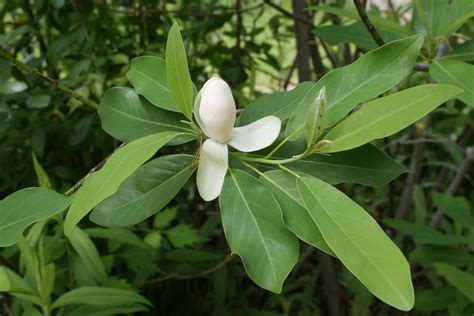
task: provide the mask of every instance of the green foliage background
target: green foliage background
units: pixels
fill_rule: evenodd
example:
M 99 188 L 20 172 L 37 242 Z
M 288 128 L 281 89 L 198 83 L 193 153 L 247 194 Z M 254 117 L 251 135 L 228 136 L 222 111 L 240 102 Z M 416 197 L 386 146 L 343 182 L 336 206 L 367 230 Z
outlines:
M 309 71 L 309 79 L 315 81 L 331 70 L 349 64 L 378 45 L 359 19 L 351 1 L 306 1 L 307 17 L 292 9 L 292 1 L 158 1 L 0 0 L 0 46 L 19 60 L 92 101 L 89 106 L 13 66 L 5 58 L 0 60 L 0 199 L 24 187 L 41 185 L 65 192 L 121 144 L 102 130 L 100 120 L 93 105 L 100 102 L 105 91 L 114 86 L 130 86 L 126 74 L 134 57 L 148 55 L 164 57 L 167 35 L 174 20 L 179 23 L 186 48 L 191 78 L 199 88 L 212 74 L 217 73 L 230 84 L 239 107 L 243 108 L 267 92 L 288 90 L 296 86 L 304 71 Z M 55 263 L 52 273 L 55 282 L 50 291 L 55 298 L 79 286 L 111 287 L 111 295 L 125 295 L 113 292 L 117 289 L 132 290 L 142 295 L 154 306 L 147 312 L 141 297 L 130 297 L 129 310 L 105 306 L 94 309 L 65 310 L 64 315 L 110 315 L 134 312 L 153 315 L 395 315 L 402 314 L 374 298 L 339 262 L 302 243 L 300 260 L 286 282 L 281 295 L 273 294 L 258 287 L 248 278 L 238 258 L 229 255 L 229 248 L 223 234 L 217 202 L 205 203 L 198 197 L 193 181 L 189 181 L 164 210 L 153 217 L 132 227 L 107 229 L 88 223 L 75 231 L 70 245 L 55 224 L 38 222 L 27 231 L 27 242 L 41 249 L 44 264 Z M 418 33 L 425 36 L 417 68 L 429 67 L 429 71 L 414 71 L 392 91 L 403 90 L 423 83 L 436 82 L 454 84 L 464 89 L 464 94 L 447 102 L 415 125 L 374 144 L 411 170 L 390 183 L 372 188 L 353 184 L 339 184 L 339 188 L 370 212 L 410 260 L 416 297 L 413 315 L 472 315 L 474 311 L 474 267 L 473 170 L 472 166 L 474 86 L 473 8 L 471 1 L 453 0 L 458 7 L 449 8 L 440 2 L 419 0 L 407 5 L 370 5 L 369 16 L 385 42 Z M 42 315 L 28 300 L 2 294 L 0 311 L 6 315 Z M 310 20 L 308 69 L 303 69 L 296 59 L 298 33 L 293 25 L 300 20 Z M 28 269 L 28 259 L 19 259 L 20 244 L 0 249 L 0 264 L 21 275 Z M 161 155 L 196 151 L 195 145 L 168 146 Z M 429 225 L 438 209 L 444 209 L 446 217 L 437 225 Z M 35 230 L 46 232 L 35 240 Z

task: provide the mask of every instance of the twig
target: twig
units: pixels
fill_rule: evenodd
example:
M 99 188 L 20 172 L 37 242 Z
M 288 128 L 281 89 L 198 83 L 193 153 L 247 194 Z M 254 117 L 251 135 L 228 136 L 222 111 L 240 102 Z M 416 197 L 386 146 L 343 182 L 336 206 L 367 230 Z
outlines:
M 76 192 L 82 185 L 87 177 L 90 174 L 99 170 L 104 166 L 106 162 L 110 157 L 110 156 L 116 152 L 126 144 L 124 143 L 123 143 L 115 149 L 112 153 L 106 157 L 90 170 L 89 169 L 88 173 L 77 182 L 69 189 L 64 193 L 64 195 L 69 196 Z
M 283 14 L 285 16 L 292 19 L 297 20 L 307 25 L 312 27 L 313 26 L 313 22 L 306 17 L 300 15 L 294 14 L 288 11 L 274 3 L 270 0 L 264 0 L 264 3 L 272 7 L 276 10 Z
M 150 284 L 159 283 L 168 280 L 185 280 L 204 277 L 216 271 L 234 259 L 236 256 L 235 254 L 231 254 L 227 256 L 226 255 L 225 259 L 220 262 L 214 266 L 204 271 L 199 274 L 177 274 L 175 273 L 156 278 L 145 282 L 145 284 Z
M 93 101 L 88 99 L 74 91 L 62 84 L 60 82 L 49 77 L 21 62 L 17 60 L 11 55 L 4 50 L 0 48 L 0 57 L 5 59 L 20 70 L 25 73 L 33 76 L 39 79 L 49 85 L 54 87 L 91 108 L 96 109 L 98 105 Z
M 452 196 L 456 193 L 461 185 L 468 170 L 471 164 L 474 160 L 474 147 L 466 148 L 466 156 L 464 160 L 458 170 L 455 176 L 450 184 L 446 193 Z M 443 209 L 438 208 L 432 218 L 430 225 L 432 228 L 436 228 L 440 223 L 444 215 Z
M 430 65 L 428 64 L 420 63 L 416 63 L 414 67 L 415 70 L 420 71 L 426 72 L 430 70 L 429 69 Z
M 232 10 L 220 12 L 216 12 L 200 11 L 196 12 L 188 11 L 189 12 L 178 10 L 168 10 L 156 8 L 128 8 L 116 7 L 108 5 L 105 1 L 97 0 L 94 2 L 105 10 L 111 12 L 125 14 L 131 16 L 137 16 L 145 14 L 164 14 L 176 16 L 188 16 L 197 17 L 220 16 L 225 16 L 237 14 L 235 10 Z M 238 13 L 243 13 L 254 10 L 264 5 L 261 3 L 254 6 L 246 8 L 241 9 Z
M 360 0 L 353 0 L 354 4 L 361 19 L 364 24 L 374 40 L 377 44 L 379 46 L 381 46 L 385 44 L 383 40 L 375 27 L 371 22 L 365 10 L 365 8 L 363 4 L 362 4 Z

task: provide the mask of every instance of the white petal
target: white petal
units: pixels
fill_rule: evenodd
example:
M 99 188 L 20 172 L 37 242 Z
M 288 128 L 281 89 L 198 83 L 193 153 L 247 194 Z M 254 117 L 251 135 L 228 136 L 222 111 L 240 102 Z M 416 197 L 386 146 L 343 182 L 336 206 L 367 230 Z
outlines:
M 213 77 L 206 83 L 201 91 L 199 109 L 199 116 L 207 135 L 214 140 L 221 143 L 226 143 L 231 138 L 236 116 L 236 106 L 229 86 L 225 81 L 217 77 Z
M 248 125 L 241 127 L 234 128 L 234 130 L 229 145 L 242 152 L 250 152 L 259 150 L 270 146 L 278 137 L 281 127 L 281 120 L 275 116 L 267 116 Z
M 221 191 L 224 180 L 228 167 L 228 149 L 226 144 L 222 144 L 215 142 L 208 138 L 203 144 L 201 148 L 196 180 L 197 182 L 197 186 L 200 196 L 206 201 L 210 201 L 218 197 Z

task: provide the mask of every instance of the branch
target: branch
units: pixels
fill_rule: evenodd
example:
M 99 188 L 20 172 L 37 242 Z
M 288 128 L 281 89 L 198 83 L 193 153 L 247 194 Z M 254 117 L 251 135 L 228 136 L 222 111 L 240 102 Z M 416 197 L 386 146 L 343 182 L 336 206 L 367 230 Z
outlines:
M 123 143 L 115 149 L 111 154 L 106 157 L 95 166 L 83 177 L 64 193 L 64 195 L 69 196 L 76 192 L 82 185 L 89 174 L 90 174 L 99 170 L 104 166 L 106 162 L 110 157 L 110 156 L 116 152 L 126 144 L 124 143 Z
M 371 22 L 365 10 L 364 6 L 360 0 L 353 0 L 355 6 L 362 21 L 378 46 L 381 46 L 385 44 L 383 40 L 375 27 Z
M 264 5 L 261 3 L 254 6 L 242 9 L 237 12 L 234 10 L 225 11 L 221 12 L 207 12 L 209 11 L 188 12 L 177 10 L 167 10 L 156 8 L 126 8 L 110 6 L 102 0 L 95 0 L 95 4 L 99 5 L 105 10 L 111 12 L 125 14 L 131 16 L 137 16 L 145 14 L 165 14 L 177 16 L 207 17 L 212 16 L 224 16 L 233 15 L 237 13 L 242 13 L 254 10 Z
M 5 59 L 20 70 L 25 73 L 33 76 L 49 85 L 54 87 L 73 98 L 81 102 L 87 106 L 91 108 L 96 109 L 98 105 L 93 101 L 88 99 L 74 91 L 62 84 L 60 82 L 49 77 L 23 63 L 17 60 L 3 49 L 0 49 L 0 58 Z
M 277 5 L 270 0 L 264 0 L 264 4 L 265 3 L 281 13 L 285 16 L 292 19 L 296 20 L 305 24 L 312 27 L 313 26 L 313 22 L 307 18 L 299 15 L 294 14 Z
M 186 274 L 184 275 L 175 273 L 156 278 L 145 282 L 145 284 L 151 284 L 163 282 L 163 281 L 175 279 L 176 280 L 186 280 L 190 279 L 203 277 L 213 273 L 234 259 L 236 256 L 235 254 L 231 254 L 227 256 L 226 255 L 225 259 L 220 262 L 214 266 L 204 271 L 199 274 Z
M 466 173 L 467 173 L 472 162 L 474 162 L 474 147 L 466 148 L 466 156 L 464 160 L 458 170 L 455 176 L 450 184 L 446 193 L 449 195 L 453 196 L 457 191 L 461 185 L 464 179 Z M 432 228 L 436 228 L 440 223 L 444 215 L 443 209 L 438 208 L 432 218 L 430 225 Z

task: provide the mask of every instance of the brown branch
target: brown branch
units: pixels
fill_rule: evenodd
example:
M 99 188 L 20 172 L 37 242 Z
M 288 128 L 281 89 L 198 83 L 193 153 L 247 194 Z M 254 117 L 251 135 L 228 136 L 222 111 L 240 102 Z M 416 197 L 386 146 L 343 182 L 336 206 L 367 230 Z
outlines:
M 365 10 L 364 6 L 360 0 L 353 0 L 353 2 L 362 21 L 378 46 L 381 46 L 385 44 L 385 43 L 381 37 L 377 30 L 370 20 Z
M 131 16 L 137 16 L 145 14 L 164 14 L 176 16 L 193 17 L 223 16 L 227 16 L 236 14 L 236 10 L 232 10 L 220 12 L 216 12 L 200 11 L 196 12 L 188 11 L 189 12 L 178 10 L 168 10 L 156 8 L 126 8 L 110 6 L 104 1 L 99 0 L 95 0 L 95 4 L 99 5 L 103 9 L 110 12 L 124 14 Z M 243 13 L 251 11 L 256 9 L 264 5 L 261 3 L 254 6 L 246 8 L 241 9 L 238 13 Z
M 64 195 L 69 196 L 76 192 L 83 184 L 88 175 L 101 169 L 105 164 L 110 157 L 110 156 L 116 152 L 126 144 L 124 143 L 123 143 L 115 149 L 111 154 L 106 157 L 90 170 L 89 169 L 88 173 L 77 182 L 69 189 L 64 193 Z
M 235 254 L 231 254 L 227 256 L 226 255 L 225 259 L 218 263 L 214 266 L 198 274 L 177 274 L 175 273 L 156 278 L 145 282 L 145 284 L 151 284 L 158 283 L 169 280 L 185 280 L 204 277 L 216 271 L 233 260 L 236 256 Z
M 58 81 L 51 78 L 21 62 L 15 59 L 13 56 L 2 49 L 0 49 L 0 58 L 5 59 L 20 70 L 25 73 L 33 76 L 51 86 L 59 90 L 77 100 L 89 107 L 95 109 L 98 107 L 97 103 L 93 101 L 88 99 L 74 91 L 62 84 Z
M 472 162 L 474 162 L 474 147 L 466 148 L 466 155 L 455 176 L 449 186 L 446 193 L 452 196 L 457 192 L 461 185 L 463 181 L 465 176 L 469 169 Z M 444 214 L 443 210 L 440 208 L 438 208 L 432 218 L 430 225 L 432 228 L 436 228 L 440 223 L 443 218 Z
M 283 15 L 287 17 L 298 21 L 311 27 L 313 26 L 313 22 L 306 17 L 302 16 L 301 15 L 292 13 L 288 11 L 274 3 L 270 0 L 264 0 L 264 3 L 272 7 L 276 10 L 283 14 Z

